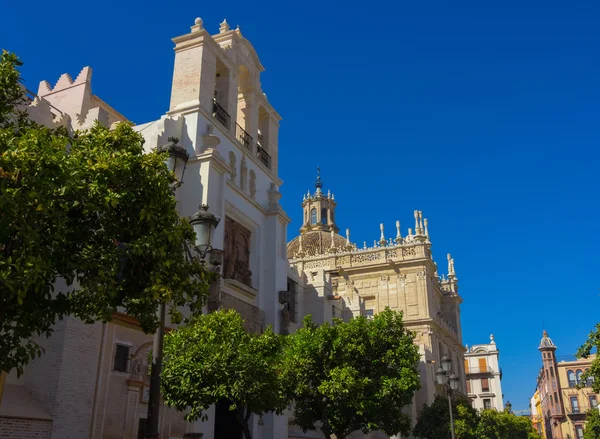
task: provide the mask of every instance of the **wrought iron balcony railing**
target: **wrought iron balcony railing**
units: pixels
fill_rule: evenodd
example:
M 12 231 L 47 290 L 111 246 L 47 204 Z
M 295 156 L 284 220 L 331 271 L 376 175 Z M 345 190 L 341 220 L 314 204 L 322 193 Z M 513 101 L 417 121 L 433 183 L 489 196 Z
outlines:
M 252 151 L 252 147 L 253 139 L 240 125 L 236 123 L 236 137 L 241 144 L 245 146 L 248 150 Z
M 268 168 L 271 169 L 271 157 L 267 152 L 265 149 L 260 146 L 257 146 L 257 154 L 262 163 Z
M 495 373 L 493 369 L 488 366 L 484 367 L 470 367 L 465 370 L 466 375 L 485 374 L 493 374 Z
M 217 101 L 216 99 L 213 99 L 213 117 L 223 125 L 226 129 L 230 130 L 231 118 L 227 112 Z

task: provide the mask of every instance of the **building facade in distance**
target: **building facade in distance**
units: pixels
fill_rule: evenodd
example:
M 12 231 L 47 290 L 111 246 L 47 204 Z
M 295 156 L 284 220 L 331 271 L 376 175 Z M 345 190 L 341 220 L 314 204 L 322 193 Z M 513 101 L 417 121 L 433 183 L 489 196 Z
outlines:
M 542 366 L 538 375 L 535 395 L 539 395 L 540 406 L 538 423 L 542 423 L 542 429 L 545 439 L 583 439 L 583 433 L 585 425 L 586 413 L 591 409 L 598 409 L 599 396 L 591 388 L 593 378 L 583 382 L 581 376 L 590 366 L 596 355 L 591 356 L 587 359 L 574 359 L 558 361 L 555 353 L 557 348 L 544 329 L 542 339 L 538 348 L 542 356 Z M 582 384 L 582 388 L 577 387 Z
M 291 267 L 290 281 L 292 289 L 300 292 L 292 302 L 298 302 L 302 308 L 300 315 L 311 314 L 316 323 L 328 321 L 335 317 L 346 319 L 361 315 L 373 316 L 387 307 L 403 312 L 406 328 L 416 333 L 415 343 L 419 346 L 421 357 L 420 369 L 422 389 L 416 393 L 411 409 L 414 422 L 424 404 L 430 404 L 441 389 L 436 385 L 435 371 L 440 365 L 441 358 L 446 354 L 452 361 L 452 369 L 459 377 L 459 392 L 466 395 L 466 390 L 460 312 L 461 297 L 458 292 L 458 281 L 454 268 L 454 260 L 448 255 L 448 276 L 440 276 L 432 254 L 428 223 L 420 211 L 414 211 L 415 225 L 404 237 L 398 221 L 392 236 L 386 236 L 383 224 L 380 225 L 379 238 L 371 247 L 364 243 L 360 247 L 351 241 L 348 228 L 345 237 L 340 235 L 335 212 L 337 205 L 334 194 L 324 189 L 319 175 L 315 184 L 315 190 L 304 195 L 301 205 L 303 222 L 299 235 L 287 244 L 287 254 Z M 306 437 L 299 431 L 295 431 L 290 425 L 290 436 L 297 438 Z M 293 331 L 302 320 L 297 319 L 289 325 Z
M 502 388 L 501 384 L 502 376 L 502 372 L 499 363 L 499 352 L 493 335 L 490 335 L 490 343 L 467 346 L 467 350 L 464 355 L 467 393 L 469 397 L 472 401 L 473 407 L 479 410 L 488 409 L 495 409 L 500 411 L 504 408 Z

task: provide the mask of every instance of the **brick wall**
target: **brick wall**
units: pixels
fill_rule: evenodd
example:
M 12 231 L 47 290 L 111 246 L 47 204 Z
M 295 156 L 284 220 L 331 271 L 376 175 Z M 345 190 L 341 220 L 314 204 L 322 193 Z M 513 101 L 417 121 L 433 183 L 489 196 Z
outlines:
M 52 422 L 48 420 L 36 420 L 30 419 L 8 418 L 0 417 L 0 439 L 49 439 L 51 434 L 52 426 Z

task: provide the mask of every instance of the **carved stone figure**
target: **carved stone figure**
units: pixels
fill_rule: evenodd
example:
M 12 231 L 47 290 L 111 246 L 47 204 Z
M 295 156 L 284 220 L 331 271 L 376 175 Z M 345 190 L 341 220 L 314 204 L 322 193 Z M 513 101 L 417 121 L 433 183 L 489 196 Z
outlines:
M 254 198 L 256 193 L 256 175 L 254 170 L 250 170 L 249 175 L 249 188 L 251 197 Z
M 289 304 L 285 303 L 282 308 L 281 313 L 281 323 L 280 334 L 285 335 L 289 334 L 289 325 L 290 327 L 291 318 L 289 308 Z
M 232 219 L 227 217 L 225 222 L 224 253 L 223 276 L 226 279 L 234 279 L 248 286 L 252 286 L 251 273 L 249 268 L 250 262 L 250 244 L 251 232 Z
M 239 184 L 240 189 L 244 190 L 245 191 L 246 189 L 247 181 L 247 166 L 245 156 L 244 156 L 241 163 L 240 176 L 240 186 Z
M 236 182 L 237 171 L 236 168 L 236 157 L 234 152 L 230 150 L 229 155 L 229 161 L 230 159 L 229 166 L 230 178 L 232 182 Z

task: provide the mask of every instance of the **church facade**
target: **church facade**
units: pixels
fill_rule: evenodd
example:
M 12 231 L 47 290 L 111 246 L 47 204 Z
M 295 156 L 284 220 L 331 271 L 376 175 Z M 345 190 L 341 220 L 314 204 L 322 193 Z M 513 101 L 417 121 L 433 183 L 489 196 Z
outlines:
M 287 244 L 287 254 L 290 264 L 289 282 L 297 302 L 301 302 L 301 314 L 311 314 L 317 323 L 330 321 L 334 318 L 349 319 L 356 316 L 373 316 L 387 307 L 403 312 L 406 328 L 416 333 L 415 341 L 421 353 L 420 369 L 422 388 L 416 393 L 411 409 L 414 422 L 423 404 L 430 404 L 440 391 L 436 384 L 435 373 L 444 354 L 452 360 L 452 370 L 460 377 L 459 393 L 467 395 L 460 317 L 461 298 L 458 292 L 458 281 L 451 256 L 447 254 L 448 276 L 440 276 L 432 252 L 427 220 L 420 211 L 414 211 L 415 225 L 403 235 L 398 221 L 392 236 L 386 236 L 384 225 L 380 224 L 380 236 L 372 246 L 358 245 L 351 241 L 348 228 L 345 237 L 339 234 L 335 211 L 337 204 L 331 191 L 325 192 L 319 175 L 314 191 L 304 195 L 302 203 L 303 221 L 299 235 Z M 293 323 L 292 331 L 302 322 L 300 318 Z M 294 432 L 295 437 L 302 437 L 301 432 Z
M 217 34 L 210 34 L 198 18 L 188 33 L 174 38 L 175 58 L 169 111 L 157 119 L 134 127 L 144 138 L 147 151 L 175 142 L 190 154 L 181 187 L 176 192 L 181 217 L 190 217 L 202 203 L 208 205 L 211 212 L 222 219 L 213 234 L 212 246 L 223 251 L 214 253 L 209 262 L 221 270 L 221 281 L 211 289 L 206 312 L 222 309 L 236 309 L 245 319 L 248 329 L 260 332 L 268 324 L 282 334 L 294 332 L 308 313 L 317 323 L 360 315 L 372 316 L 388 306 L 403 311 L 407 328 L 415 332 L 421 355 L 422 389 L 416 394 L 411 408 L 414 420 L 421 405 L 431 402 L 437 392 L 434 373 L 443 354 L 450 356 L 465 392 L 458 286 L 452 258 L 448 257 L 448 277 L 440 277 L 431 252 L 427 220 L 415 211 L 415 227 L 403 236 L 398 223 L 394 237 L 386 237 L 382 226 L 379 240 L 371 247 L 356 245 L 338 232 L 335 196 L 324 193 L 320 178 L 314 190 L 302 201 L 303 223 L 299 236 L 288 242 L 286 234 L 290 220 L 279 204 L 278 132 L 280 117 L 262 91 L 260 76 L 264 69 L 251 43 L 223 20 Z M 0 409 L 0 437 L 60 439 L 82 438 L 127 439 L 141 438 L 147 411 L 149 384 L 147 354 L 152 345 L 152 336 L 143 333 L 134 318 L 116 312 L 111 322 L 88 325 L 71 316 L 57 323 L 53 337 L 39 339 L 47 353 L 27 366 L 22 377 L 8 374 Z M 31 118 L 45 125 L 73 130 L 90 128 L 96 120 L 108 127 L 128 120 L 90 91 L 92 70 L 87 67 L 74 79 L 65 73 L 53 87 L 44 80 L 27 108 Z M 183 438 L 186 433 L 201 433 L 204 439 L 241 438 L 241 430 L 231 432 L 232 418 L 222 407 L 212 407 L 205 422 L 186 423 L 182 414 L 163 406 L 160 417 L 160 434 L 163 439 Z M 318 433 L 302 433 L 289 423 L 289 413 L 281 416 L 271 414 L 251 419 L 253 437 L 260 439 L 318 437 Z M 167 321 L 167 330 L 176 327 Z

